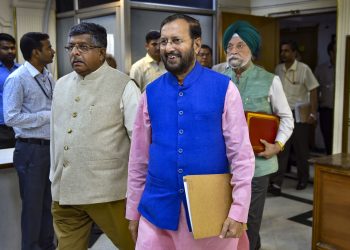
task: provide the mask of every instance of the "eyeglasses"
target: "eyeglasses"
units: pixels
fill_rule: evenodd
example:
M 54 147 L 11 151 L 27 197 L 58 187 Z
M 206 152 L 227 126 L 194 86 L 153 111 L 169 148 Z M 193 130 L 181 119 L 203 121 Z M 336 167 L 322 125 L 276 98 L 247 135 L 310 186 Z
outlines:
M 168 40 L 170 39 L 160 39 L 159 43 L 161 47 L 165 47 L 169 42 L 172 45 L 178 46 L 184 42 L 182 39 L 176 38 L 171 38 L 173 39 Z
M 243 49 L 246 45 L 243 43 L 238 43 L 237 45 L 229 44 L 228 45 L 226 49 L 227 52 L 229 52 L 233 50 L 234 49 L 239 52 L 243 50 Z
M 69 45 L 68 45 L 64 47 L 67 52 L 71 53 L 74 48 L 75 48 L 81 53 L 86 53 L 90 50 L 96 48 L 102 48 L 101 46 L 97 46 L 85 44 L 71 44 Z

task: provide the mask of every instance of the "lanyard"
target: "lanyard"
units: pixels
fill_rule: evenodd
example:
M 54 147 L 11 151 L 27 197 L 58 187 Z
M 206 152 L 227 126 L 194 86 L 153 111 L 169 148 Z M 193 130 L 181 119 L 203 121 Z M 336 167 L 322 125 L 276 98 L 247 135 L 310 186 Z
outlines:
M 52 94 L 53 90 L 52 89 L 52 84 L 48 76 L 48 78 L 47 78 L 49 82 L 50 86 L 50 94 L 48 95 L 44 89 L 36 78 L 35 76 L 34 78 L 35 80 L 42 91 L 46 97 L 50 100 L 52 100 Z

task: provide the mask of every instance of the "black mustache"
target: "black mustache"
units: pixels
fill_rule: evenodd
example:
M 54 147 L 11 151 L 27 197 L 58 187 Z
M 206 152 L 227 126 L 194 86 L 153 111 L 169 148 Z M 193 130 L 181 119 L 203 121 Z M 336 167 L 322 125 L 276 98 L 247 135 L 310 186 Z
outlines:
M 169 52 L 171 53 L 165 53 L 165 55 L 166 57 L 171 56 L 176 56 L 181 57 L 181 54 L 179 53 L 173 52 Z
M 70 62 L 74 63 L 79 62 L 83 63 L 83 61 L 79 59 L 74 59 Z

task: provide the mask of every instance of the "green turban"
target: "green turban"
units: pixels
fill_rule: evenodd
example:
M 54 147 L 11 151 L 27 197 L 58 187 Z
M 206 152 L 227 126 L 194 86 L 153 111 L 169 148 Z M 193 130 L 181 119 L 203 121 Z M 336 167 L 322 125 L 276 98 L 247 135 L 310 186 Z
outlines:
M 228 44 L 234 34 L 237 33 L 242 40 L 247 44 L 251 51 L 254 56 L 257 56 L 258 53 L 260 48 L 261 37 L 259 33 L 256 28 L 249 23 L 245 21 L 243 21 L 239 20 L 232 24 L 225 30 L 223 38 L 223 45 L 225 52 Z

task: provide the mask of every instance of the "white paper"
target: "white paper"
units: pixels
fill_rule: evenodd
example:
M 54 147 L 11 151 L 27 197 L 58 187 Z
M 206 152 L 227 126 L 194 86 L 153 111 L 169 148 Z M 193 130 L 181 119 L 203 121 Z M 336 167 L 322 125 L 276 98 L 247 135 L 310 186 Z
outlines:
M 185 180 L 185 176 L 184 178 L 184 187 L 185 191 L 186 199 L 188 210 L 189 215 L 190 219 L 190 220 L 192 231 L 194 231 L 192 221 L 191 214 L 190 203 L 189 199 L 188 190 L 187 182 Z

